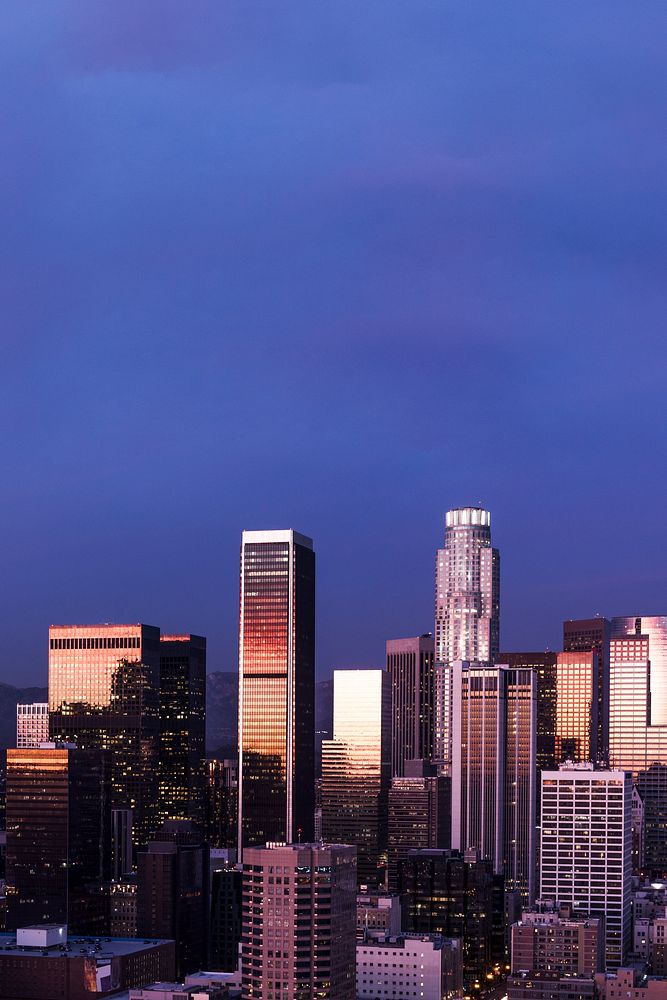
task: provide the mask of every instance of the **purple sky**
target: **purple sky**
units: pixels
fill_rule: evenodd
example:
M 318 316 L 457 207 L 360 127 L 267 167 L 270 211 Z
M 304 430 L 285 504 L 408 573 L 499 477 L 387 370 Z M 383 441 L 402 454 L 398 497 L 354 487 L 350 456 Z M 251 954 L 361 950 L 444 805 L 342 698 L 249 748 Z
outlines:
M 663 0 L 507 0 L 332 0 L 209 0 L 5 1 L 0 12 L 0 288 L 2 304 L 0 554 L 3 681 L 38 684 L 46 678 L 46 630 L 49 622 L 140 621 L 208 635 L 210 669 L 235 669 L 240 529 L 291 526 L 314 537 L 318 558 L 318 668 L 381 663 L 385 639 L 432 628 L 434 557 L 446 508 L 479 500 L 489 507 L 502 560 L 502 647 L 557 648 L 562 617 L 667 612 L 665 513 L 667 487 L 665 303 L 667 7 Z

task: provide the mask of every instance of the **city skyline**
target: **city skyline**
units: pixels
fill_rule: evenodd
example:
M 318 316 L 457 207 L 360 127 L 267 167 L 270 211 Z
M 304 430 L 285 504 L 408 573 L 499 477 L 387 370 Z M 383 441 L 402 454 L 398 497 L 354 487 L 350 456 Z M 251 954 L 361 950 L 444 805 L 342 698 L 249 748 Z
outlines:
M 293 524 L 317 540 L 320 563 L 318 662 L 324 671 L 351 659 L 381 665 L 385 638 L 422 633 L 430 624 L 433 552 L 446 508 L 480 501 L 494 515 L 494 542 L 503 552 L 503 648 L 557 648 L 559 621 L 578 615 L 658 613 L 667 582 L 663 559 L 665 527 L 646 510 L 664 508 L 664 285 L 658 261 L 664 234 L 664 176 L 665 6 L 650 0 L 636 12 L 594 0 L 584 5 L 423 1 L 419 10 L 381 0 L 310 7 L 288 0 L 253 16 L 235 5 L 199 5 L 182 18 L 149 0 L 141 8 L 120 0 L 92 18 L 89 3 L 69 2 L 65 19 L 43 0 L 33 7 L 7 0 L 0 37 L 3 92 L 12 95 L 2 166 L 0 256 L 4 281 L 2 436 L 3 679 L 42 680 L 46 625 L 66 621 L 147 621 L 207 636 L 210 669 L 235 669 L 236 553 L 240 530 Z M 348 567 L 361 551 L 372 553 L 364 573 L 350 579 Z

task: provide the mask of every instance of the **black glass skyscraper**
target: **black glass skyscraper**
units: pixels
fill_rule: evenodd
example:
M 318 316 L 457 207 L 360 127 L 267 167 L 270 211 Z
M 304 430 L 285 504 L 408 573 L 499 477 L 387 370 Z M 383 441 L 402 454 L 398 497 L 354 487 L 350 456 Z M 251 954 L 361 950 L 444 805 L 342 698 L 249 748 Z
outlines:
M 310 539 L 291 530 L 242 532 L 240 581 L 239 690 L 239 848 L 273 842 L 312 841 L 314 808 L 314 650 L 315 628 L 315 556 Z

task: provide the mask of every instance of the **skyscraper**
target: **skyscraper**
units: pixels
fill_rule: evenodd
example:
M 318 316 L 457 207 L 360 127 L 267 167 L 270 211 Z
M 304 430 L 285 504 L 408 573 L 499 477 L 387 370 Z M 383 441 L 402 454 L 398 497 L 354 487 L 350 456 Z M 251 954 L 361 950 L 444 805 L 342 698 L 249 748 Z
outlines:
M 158 628 L 141 624 L 131 625 L 53 626 L 49 629 L 49 706 L 51 739 L 74 743 L 81 748 L 97 748 L 111 751 L 112 803 L 114 807 L 133 809 L 133 837 L 135 845 L 145 843 L 156 825 L 158 789 L 160 677 L 160 634 Z
M 560 901 L 592 916 L 605 915 L 605 958 L 608 969 L 623 964 L 630 941 L 631 825 L 632 782 L 630 773 L 622 770 L 595 770 L 592 764 L 582 764 L 569 767 L 563 766 L 558 771 L 542 772 L 542 817 L 540 871 L 540 898 Z
M 598 714 L 599 666 L 597 653 L 593 651 L 583 652 L 565 652 L 557 654 L 556 683 L 556 735 L 555 746 L 557 763 L 567 760 L 577 762 L 598 760 Z
M 491 547 L 490 512 L 478 507 L 465 507 L 451 510 L 446 514 L 444 548 L 437 551 L 436 575 L 435 658 L 437 662 L 450 663 L 456 660 L 487 662 L 496 662 L 499 650 L 499 607 L 500 559 L 498 550 Z
M 239 664 L 239 858 L 244 847 L 268 842 L 310 840 L 313 834 L 314 800 L 314 654 L 315 632 L 315 557 L 311 539 L 290 530 L 243 532 L 241 550 Z
M 437 775 L 435 765 L 421 761 L 409 761 L 404 776 L 392 778 L 388 803 L 388 867 L 389 885 L 396 887 L 400 861 L 407 857 L 409 851 L 422 848 L 449 849 L 451 840 L 451 783 L 448 777 Z
M 104 928 L 89 924 L 88 885 L 108 880 L 110 871 L 110 793 L 108 756 L 101 751 L 43 745 L 37 749 L 8 749 L 7 755 L 7 876 L 8 928 L 40 923 L 69 923 L 75 932 L 98 933 Z
M 48 703 L 32 703 L 30 704 L 17 704 L 16 708 L 17 712 L 16 747 L 22 749 L 39 747 L 40 743 L 49 741 Z
M 555 742 L 556 736 L 556 699 L 557 689 L 556 674 L 557 652 L 500 652 L 498 662 L 513 668 L 532 669 L 536 676 L 537 706 L 537 723 L 536 756 L 538 770 L 556 768 Z
M 243 868 L 243 917 L 241 963 L 243 1000 L 355 1000 L 356 915 L 356 881 L 355 848 L 345 845 L 320 844 L 283 845 L 245 849 Z
M 606 758 L 608 747 L 609 703 L 609 657 L 610 623 L 608 619 L 599 616 L 591 619 L 563 621 L 563 652 L 593 652 L 597 654 L 598 663 L 597 712 L 597 754 L 602 759 Z
M 390 640 L 386 644 L 386 662 L 391 681 L 391 753 L 392 777 L 405 775 L 405 760 L 431 759 L 433 752 L 433 687 L 434 639 L 430 633 L 415 638 Z
M 146 848 L 138 852 L 137 892 L 137 933 L 139 937 L 155 937 L 173 939 L 176 945 L 176 974 L 180 976 L 196 971 L 205 965 L 207 956 L 207 935 L 209 911 L 209 893 L 208 850 L 195 826 L 189 820 L 168 820 Z
M 334 670 L 333 740 L 323 740 L 322 757 L 322 836 L 326 841 L 356 845 L 358 854 L 358 874 L 361 882 L 375 885 L 382 876 L 381 866 L 387 845 L 387 809 L 390 778 L 390 678 L 386 671 L 376 669 Z
M 160 742 L 159 803 L 160 819 L 190 819 L 203 827 L 205 816 L 206 786 L 205 759 L 206 651 L 206 639 L 200 636 L 188 635 L 161 635 L 160 640 Z
M 471 848 L 478 850 L 481 857 L 492 862 L 496 873 L 505 875 L 506 889 L 518 889 L 527 903 L 534 898 L 536 795 L 536 679 L 532 669 L 457 662 L 444 669 L 450 673 L 452 696 L 452 848 L 464 852 Z
M 648 637 L 651 668 L 650 684 L 651 684 L 650 722 L 651 726 L 667 725 L 667 616 L 627 616 L 611 618 L 610 639 L 616 639 L 641 635 Z

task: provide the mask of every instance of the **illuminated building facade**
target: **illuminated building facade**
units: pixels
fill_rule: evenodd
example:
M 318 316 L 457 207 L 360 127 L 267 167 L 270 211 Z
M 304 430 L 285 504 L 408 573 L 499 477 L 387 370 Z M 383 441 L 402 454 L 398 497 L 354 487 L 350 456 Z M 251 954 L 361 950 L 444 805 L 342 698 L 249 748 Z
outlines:
M 98 932 L 104 928 L 103 905 L 100 900 L 99 922 L 91 913 L 88 887 L 108 880 L 110 872 L 110 788 L 108 756 L 100 751 L 54 746 L 49 748 L 7 749 L 7 844 L 6 861 L 8 928 L 45 923 L 68 923 L 76 933 Z
M 414 638 L 390 640 L 386 644 L 386 666 L 391 679 L 391 764 L 392 776 L 403 776 L 405 772 L 405 761 L 432 758 L 433 752 L 433 694 L 434 672 L 434 639 L 430 633 Z
M 444 669 L 449 672 L 452 695 L 452 757 L 451 770 L 452 792 L 452 848 L 464 852 L 471 848 L 477 850 L 482 858 L 491 861 L 495 872 L 504 874 L 507 889 L 518 889 L 526 903 L 534 898 L 536 798 L 536 677 L 531 669 L 457 662 Z
M 605 962 L 607 968 L 616 968 L 624 962 L 630 941 L 632 821 L 631 817 L 632 775 L 624 770 L 595 770 L 590 763 L 561 767 L 558 771 L 542 772 L 542 815 L 540 869 L 540 898 L 555 900 L 593 916 L 603 915 L 605 919 Z
M 557 652 L 501 652 L 498 662 L 513 668 L 532 669 L 536 676 L 537 718 L 536 757 L 538 770 L 553 769 L 556 765 L 555 738 L 556 740 Z
M 390 677 L 386 671 L 373 669 L 334 670 L 333 739 L 322 741 L 322 836 L 326 841 L 356 845 L 358 854 L 358 873 L 360 882 L 374 887 L 382 880 L 387 844 L 387 814 L 390 777 Z
M 482 508 L 466 507 L 451 510 L 446 514 L 444 547 L 437 552 L 436 575 L 435 658 L 437 662 L 450 663 L 456 660 L 488 662 L 496 662 L 499 650 L 499 603 L 500 559 L 498 550 L 491 547 L 490 513 Z
M 356 852 L 353 846 L 317 843 L 245 848 L 243 864 L 243 918 L 241 956 L 242 1000 L 355 1000 L 356 934 Z
M 591 619 L 569 620 L 563 622 L 563 651 L 568 652 L 593 652 L 597 654 L 598 664 L 597 711 L 597 754 L 600 759 L 606 759 L 608 747 L 609 711 L 609 646 L 611 631 L 609 620 L 599 616 Z
M 242 532 L 240 586 L 239 689 L 239 802 L 238 833 L 239 859 L 245 846 L 312 839 L 314 810 L 314 654 L 315 632 L 315 556 L 310 539 L 291 530 Z
M 556 681 L 556 730 L 555 747 L 557 764 L 569 759 L 574 762 L 596 761 L 598 757 L 598 708 L 599 664 L 597 652 L 563 652 L 557 654 Z
M 17 704 L 16 747 L 20 749 L 39 747 L 40 743 L 49 741 L 48 703 L 32 703 L 30 704 Z
M 96 748 L 111 751 L 112 805 L 118 808 L 130 808 L 133 812 L 133 841 L 135 845 L 146 843 L 157 822 L 159 742 L 160 738 L 160 633 L 158 628 L 141 624 L 133 625 L 51 626 L 49 633 L 49 706 L 51 739 L 74 743 L 83 749 Z
M 650 678 L 651 702 L 650 726 L 667 725 L 667 616 L 628 616 L 611 618 L 611 639 L 631 638 L 636 635 L 644 635 L 648 640 L 651 669 Z
M 420 761 L 408 762 L 406 776 L 392 778 L 388 802 L 388 880 L 390 886 L 396 887 L 400 861 L 407 857 L 409 850 L 421 848 L 449 848 L 451 840 L 451 781 L 449 777 L 436 775 L 435 765 Z
M 206 788 L 205 759 L 206 653 L 206 639 L 200 636 L 188 635 L 161 635 L 160 640 L 160 746 L 159 801 L 160 820 L 175 819 L 190 819 L 203 827 L 205 816 Z

